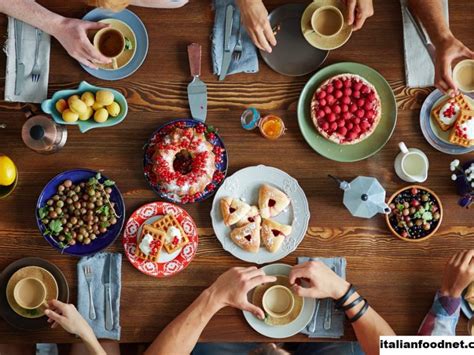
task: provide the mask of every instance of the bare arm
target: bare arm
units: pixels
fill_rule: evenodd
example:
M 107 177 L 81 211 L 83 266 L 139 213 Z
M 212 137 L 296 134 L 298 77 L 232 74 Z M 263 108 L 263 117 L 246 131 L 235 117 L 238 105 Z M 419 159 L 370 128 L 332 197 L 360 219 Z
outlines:
M 411 10 L 419 19 L 427 31 L 433 44 L 436 48 L 435 69 L 435 86 L 442 91 L 447 93 L 451 91 L 453 95 L 457 93 L 457 88 L 452 79 L 451 66 L 457 62 L 463 59 L 469 58 L 474 59 L 474 53 L 461 42 L 455 38 L 448 25 L 444 17 L 442 4 L 440 0 L 408 0 L 408 5 Z
M 163 8 L 170 9 L 182 7 L 188 3 L 188 0 L 131 0 L 130 5 L 138 6 L 142 7 L 159 8 Z
M 97 67 L 96 63 L 107 63 L 111 60 L 98 52 L 90 42 L 87 36 L 87 31 L 92 30 L 96 30 L 106 27 L 107 25 L 99 23 L 85 21 L 64 17 L 48 10 L 32 0 L 0 0 L 0 12 L 29 24 L 40 29 L 56 38 L 71 56 L 83 64 L 93 68 Z
M 294 285 L 293 288 L 295 293 L 304 297 L 339 299 L 345 294 L 349 287 L 349 283 L 341 278 L 324 264 L 318 261 L 313 261 L 301 264 L 293 267 L 289 277 L 290 283 Z M 365 314 L 360 318 L 352 323 L 353 328 L 360 344 L 365 353 L 371 355 L 379 353 L 379 337 L 384 336 L 395 335 L 395 333 L 385 320 L 373 309 L 369 307 Z M 346 312 L 346 315 L 350 318 L 354 317 L 365 304 L 361 302 Z M 297 285 L 296 281 L 303 278 L 309 280 L 310 287 L 302 287 Z M 343 305 L 347 305 L 360 296 L 356 291 Z
M 245 268 L 239 267 L 231 269 L 222 275 L 207 289 L 183 312 L 166 327 L 146 351 L 144 355 L 166 355 L 174 353 L 186 354 L 190 354 L 197 342 L 200 335 L 214 314 L 224 307 L 229 306 L 248 311 L 263 320 L 264 314 L 262 310 L 250 303 L 247 298 L 247 293 L 256 286 L 268 282 L 273 282 L 277 278 L 270 276 L 266 276 L 264 272 L 254 267 Z

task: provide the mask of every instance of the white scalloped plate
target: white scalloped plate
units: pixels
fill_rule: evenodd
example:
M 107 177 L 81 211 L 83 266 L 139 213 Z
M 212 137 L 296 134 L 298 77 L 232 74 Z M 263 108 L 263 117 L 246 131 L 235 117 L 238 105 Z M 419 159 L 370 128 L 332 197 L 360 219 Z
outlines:
M 261 165 L 244 168 L 238 171 L 226 179 L 216 193 L 213 202 L 211 213 L 211 218 L 214 231 L 224 249 L 236 257 L 244 261 L 259 264 L 274 262 L 283 258 L 295 250 L 303 239 L 306 233 L 310 217 L 310 213 L 307 199 L 303 190 L 295 179 L 283 171 L 273 167 Z M 252 205 L 258 205 L 258 191 L 261 185 L 266 183 L 273 186 L 281 190 L 287 194 L 291 201 L 290 206 L 279 215 L 273 218 L 278 222 L 286 224 L 291 224 L 293 229 L 291 234 L 286 238 L 281 248 L 276 253 L 270 253 L 262 246 L 258 253 L 251 253 L 244 250 L 237 246 L 230 238 L 230 228 L 224 224 L 220 209 L 219 203 L 221 198 L 228 196 L 239 198 Z

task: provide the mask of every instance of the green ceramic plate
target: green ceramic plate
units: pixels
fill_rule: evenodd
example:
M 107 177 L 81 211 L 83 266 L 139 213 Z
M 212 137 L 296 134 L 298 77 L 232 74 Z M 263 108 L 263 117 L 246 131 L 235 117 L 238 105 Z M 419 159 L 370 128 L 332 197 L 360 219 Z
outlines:
M 41 105 L 42 110 L 46 113 L 52 116 L 52 117 L 56 123 L 64 125 L 77 125 L 81 133 L 84 133 L 91 129 L 109 127 L 118 124 L 124 120 L 128 111 L 128 105 L 125 97 L 119 91 L 109 88 L 104 88 L 92 85 L 83 80 L 77 89 L 69 89 L 58 91 L 53 95 L 51 99 L 44 100 Z M 117 117 L 109 117 L 106 122 L 101 123 L 95 122 L 92 117 L 86 121 L 66 122 L 62 119 L 61 114 L 56 110 L 55 105 L 59 99 L 63 99 L 67 100 L 70 96 L 75 95 L 81 96 L 82 93 L 89 91 L 95 94 L 98 90 L 107 90 L 112 92 L 114 96 L 114 100 L 119 104 L 121 111 Z
M 387 81 L 375 70 L 367 66 L 358 63 L 348 62 L 342 62 L 325 67 L 312 76 L 303 89 L 299 99 L 297 111 L 299 127 L 306 141 L 316 152 L 325 157 L 332 160 L 342 162 L 352 162 L 365 159 L 377 153 L 388 141 L 392 135 L 396 125 L 397 115 L 397 109 L 395 97 Z M 359 143 L 352 145 L 339 145 L 326 139 L 319 134 L 313 124 L 311 117 L 310 109 L 312 96 L 319 85 L 325 80 L 333 76 L 345 73 L 358 74 L 374 85 L 381 99 L 382 105 L 382 115 L 380 123 L 373 134 L 365 140 Z

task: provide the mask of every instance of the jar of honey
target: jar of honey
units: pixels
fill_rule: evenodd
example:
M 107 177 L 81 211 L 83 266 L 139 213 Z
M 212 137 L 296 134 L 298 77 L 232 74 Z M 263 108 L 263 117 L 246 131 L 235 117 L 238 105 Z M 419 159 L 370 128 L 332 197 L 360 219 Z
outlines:
M 273 115 L 268 115 L 260 119 L 259 124 L 259 128 L 261 133 L 265 138 L 274 140 L 277 139 L 283 135 L 285 131 L 285 126 L 283 121 L 280 117 Z

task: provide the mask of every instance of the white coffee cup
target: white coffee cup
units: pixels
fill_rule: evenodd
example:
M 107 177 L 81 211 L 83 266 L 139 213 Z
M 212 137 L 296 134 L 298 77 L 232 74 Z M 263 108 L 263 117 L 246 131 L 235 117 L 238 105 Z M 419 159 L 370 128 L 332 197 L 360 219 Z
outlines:
M 428 176 L 429 162 L 427 156 L 421 150 L 414 148 L 409 148 L 402 142 L 399 143 L 400 152 L 397 156 L 394 163 L 394 167 L 397 175 L 403 180 L 407 182 L 416 182 L 420 183 L 426 181 Z
M 279 285 L 274 285 L 265 291 L 262 300 L 262 305 L 264 309 L 268 314 L 274 318 L 282 318 L 290 314 L 294 307 L 295 301 L 294 296 L 291 290 L 285 286 Z

